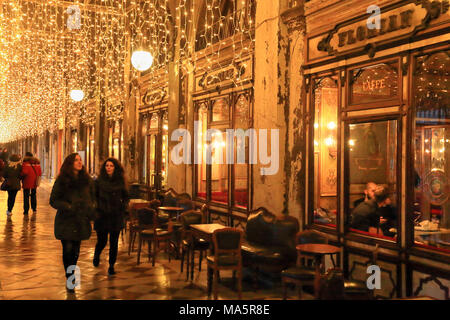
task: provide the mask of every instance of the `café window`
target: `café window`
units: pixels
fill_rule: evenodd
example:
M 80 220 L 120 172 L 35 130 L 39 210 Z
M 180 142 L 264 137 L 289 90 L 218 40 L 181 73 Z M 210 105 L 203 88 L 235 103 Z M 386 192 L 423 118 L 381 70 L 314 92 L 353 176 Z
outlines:
M 115 121 L 109 121 L 108 136 L 108 144 L 109 156 L 117 159 L 122 162 L 123 146 L 123 137 L 122 122 L 121 120 L 117 120 Z
M 158 112 L 145 113 L 140 115 L 141 132 L 140 157 L 141 168 L 140 181 L 152 187 L 159 188 L 167 185 L 168 144 L 168 120 L 166 111 L 156 111 Z
M 361 122 L 348 124 L 345 142 L 347 151 L 348 183 L 348 217 L 350 231 L 394 241 L 397 235 L 398 225 L 397 190 L 398 192 L 397 178 L 399 125 L 397 120 L 386 120 Z
M 201 101 L 196 104 L 196 122 L 197 150 L 194 150 L 195 170 L 195 193 L 197 198 L 242 209 L 247 209 L 249 205 L 249 140 L 242 134 L 227 136 L 227 129 L 242 129 L 244 134 L 251 126 L 250 116 L 251 104 L 250 91 L 237 94 L 230 94 L 213 100 Z M 227 151 L 230 151 L 229 155 L 234 161 L 227 161 Z M 233 145 L 226 139 L 233 139 Z
M 337 166 L 337 142 L 338 122 L 337 118 L 338 112 L 338 81 L 336 77 L 324 77 L 315 80 L 314 85 L 313 97 L 314 105 L 314 129 L 313 133 L 314 153 L 314 196 L 313 200 L 314 214 L 313 222 L 317 224 L 327 225 L 332 227 L 336 227 L 337 208 L 337 175 L 338 171 Z
M 398 62 L 390 62 L 386 63 L 381 63 L 351 70 L 349 74 L 350 78 L 350 98 L 349 105 L 359 105 L 368 103 L 372 103 L 390 100 L 398 100 L 399 96 L 399 83 Z
M 89 174 L 94 174 L 95 172 L 95 127 L 93 126 L 88 126 L 87 129 L 87 144 L 86 142 L 87 150 L 87 162 L 89 170 Z
M 445 50 L 417 57 L 415 65 L 415 71 L 413 77 L 413 89 L 415 138 L 414 142 L 414 176 L 412 180 L 414 185 L 414 205 L 413 209 L 414 239 L 416 245 L 450 253 L 450 133 L 450 50 Z

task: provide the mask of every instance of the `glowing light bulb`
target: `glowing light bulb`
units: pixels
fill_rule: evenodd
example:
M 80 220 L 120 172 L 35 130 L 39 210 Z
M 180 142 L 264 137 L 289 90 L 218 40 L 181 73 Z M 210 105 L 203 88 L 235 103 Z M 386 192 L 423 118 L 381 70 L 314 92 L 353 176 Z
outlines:
M 70 95 L 71 99 L 78 102 L 81 101 L 84 97 L 84 92 L 81 90 L 75 89 L 77 90 L 71 90 Z
M 330 130 L 332 130 L 336 128 L 336 124 L 334 122 L 330 122 L 327 124 L 327 128 Z
M 133 53 L 131 59 L 131 60 L 133 67 L 140 71 L 144 71 L 148 69 L 152 66 L 153 62 L 153 57 L 150 52 L 139 50 L 134 52 Z

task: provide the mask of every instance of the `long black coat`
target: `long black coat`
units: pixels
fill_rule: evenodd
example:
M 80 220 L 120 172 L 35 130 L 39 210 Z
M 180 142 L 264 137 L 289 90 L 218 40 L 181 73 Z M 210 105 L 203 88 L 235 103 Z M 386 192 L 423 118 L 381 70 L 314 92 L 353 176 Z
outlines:
M 97 219 L 94 225 L 94 230 L 102 232 L 119 232 L 124 226 L 124 217 L 128 206 L 129 196 L 127 189 L 123 180 L 121 181 L 113 180 L 109 178 L 105 178 L 99 177 L 95 183 L 96 187 L 97 213 Z
M 54 233 L 56 238 L 60 240 L 70 240 L 79 241 L 89 239 L 92 231 L 91 225 L 91 221 L 95 219 L 95 188 L 93 180 L 88 176 L 81 178 L 66 178 L 58 177 L 54 183 L 50 198 L 50 205 L 57 210 L 54 226 Z

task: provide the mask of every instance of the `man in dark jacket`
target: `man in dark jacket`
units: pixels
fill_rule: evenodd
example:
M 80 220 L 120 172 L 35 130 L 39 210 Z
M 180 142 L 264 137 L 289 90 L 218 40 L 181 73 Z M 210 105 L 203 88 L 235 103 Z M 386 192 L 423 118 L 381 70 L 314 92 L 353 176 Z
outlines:
M 27 151 L 25 157 L 23 160 L 22 170 L 21 175 L 23 178 L 22 184 L 24 197 L 24 215 L 28 215 L 30 204 L 30 195 L 31 197 L 31 205 L 34 215 L 36 214 L 36 210 L 37 206 L 36 196 L 37 182 L 41 175 L 41 169 L 40 162 L 37 158 L 33 157 L 33 154 Z
M 380 225 L 380 219 L 379 208 L 383 207 L 388 203 L 389 199 L 389 194 L 386 188 L 382 186 L 378 186 L 374 192 L 374 199 L 367 201 L 362 202 L 353 210 L 351 218 L 351 227 L 359 230 L 374 233 L 378 233 L 377 229 Z

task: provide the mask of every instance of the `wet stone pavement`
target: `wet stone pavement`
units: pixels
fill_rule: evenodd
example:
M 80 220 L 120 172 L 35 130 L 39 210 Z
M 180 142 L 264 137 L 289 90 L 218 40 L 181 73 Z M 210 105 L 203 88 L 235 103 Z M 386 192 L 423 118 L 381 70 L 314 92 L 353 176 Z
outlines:
M 136 265 L 136 251 L 128 255 L 128 232 L 120 238 L 117 262 L 115 267 L 117 274 L 109 276 L 107 272 L 109 246 L 102 252 L 100 266 L 96 268 L 92 265 L 96 236 L 95 230 L 90 239 L 82 242 L 78 264 L 81 275 L 81 287 L 75 290 L 75 293 L 67 293 L 65 286 L 65 278 L 62 263 L 62 249 L 61 242 L 55 239 L 53 229 L 56 210 L 48 204 L 52 185 L 50 181 L 43 180 L 37 192 L 37 213 L 34 217 L 31 211 L 27 219 L 23 214 L 23 191 L 18 192 L 11 219 L 7 219 L 6 212 L 7 192 L 0 191 L 0 300 L 55 300 L 78 299 L 82 300 L 115 299 L 138 300 L 161 300 L 181 299 L 208 300 L 206 289 L 206 262 L 203 258 L 201 273 L 196 265 L 193 281 L 186 281 L 186 271 L 180 274 L 180 260 L 171 259 L 169 264 L 167 253 L 159 252 L 154 268 L 146 257 L 147 248 L 144 247 L 140 265 Z M 263 285 L 255 291 L 250 280 L 243 282 L 243 299 L 279 299 L 283 296 L 281 288 L 278 283 L 271 287 Z M 219 299 L 237 299 L 237 293 L 231 284 L 231 272 L 221 272 L 221 282 L 219 286 Z M 296 290 L 289 290 L 289 298 L 296 298 Z M 194 261 L 198 264 L 198 255 Z

